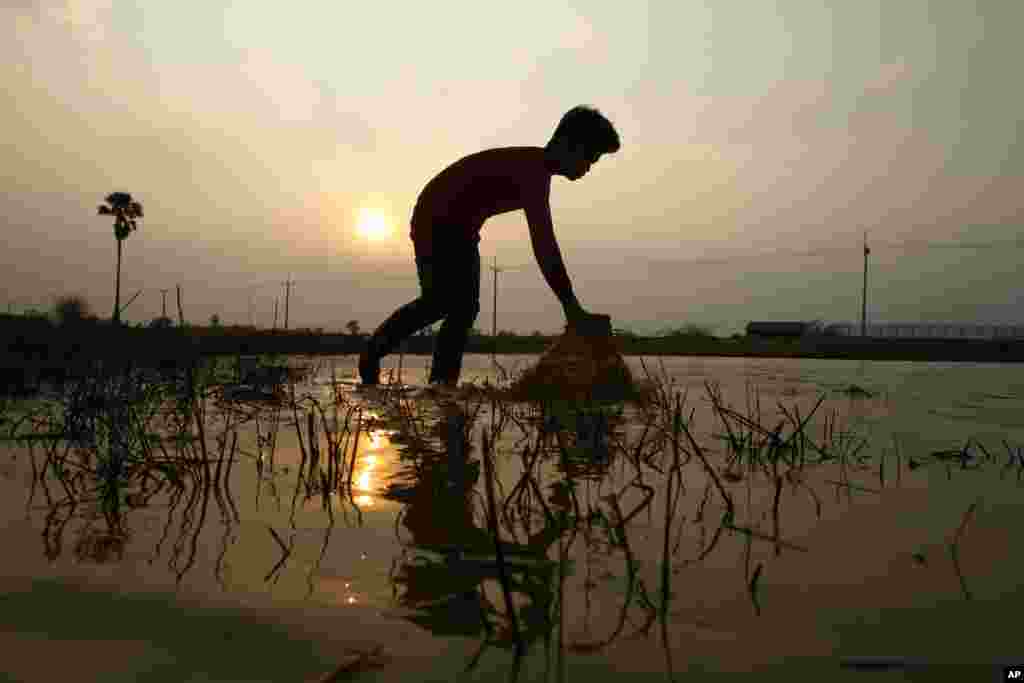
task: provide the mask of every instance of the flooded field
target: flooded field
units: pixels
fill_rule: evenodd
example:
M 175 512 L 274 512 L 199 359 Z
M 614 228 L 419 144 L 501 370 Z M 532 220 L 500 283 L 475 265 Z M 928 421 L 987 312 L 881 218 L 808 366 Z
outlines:
M 0 471 L 3 552 L 0 648 L 24 653 L 1 665 L 15 681 L 64 667 L 102 667 L 103 680 L 388 680 L 415 673 L 418 680 L 564 681 L 616 673 L 699 681 L 703 672 L 764 672 L 795 680 L 864 680 L 870 657 L 902 658 L 872 680 L 924 680 L 939 670 L 964 680 L 986 680 L 1000 662 L 1024 659 L 1015 628 L 1024 603 L 1021 587 L 1024 448 L 1024 368 L 1018 365 L 697 358 L 627 358 L 635 377 L 652 376 L 659 390 L 644 404 L 513 404 L 482 388 L 443 398 L 422 393 L 430 357 L 392 357 L 385 364 L 397 384 L 372 394 L 355 390 L 355 357 L 291 357 L 292 379 L 271 401 L 231 389 L 224 373 L 187 382 L 130 380 L 64 389 L 61 394 L 5 404 Z M 473 356 L 466 357 L 462 381 L 494 385 L 537 360 L 530 357 Z M 92 640 L 116 643 L 100 658 Z

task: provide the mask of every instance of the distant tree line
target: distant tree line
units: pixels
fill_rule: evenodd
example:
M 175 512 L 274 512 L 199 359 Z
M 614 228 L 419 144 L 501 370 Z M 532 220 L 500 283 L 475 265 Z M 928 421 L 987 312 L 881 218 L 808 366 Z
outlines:
M 0 319 L 35 320 L 51 320 L 59 326 L 65 326 L 105 324 L 113 321 L 100 319 L 83 296 L 76 294 L 65 294 L 57 299 L 49 315 L 36 309 L 21 315 L 0 315 Z M 351 337 L 366 338 L 370 335 L 363 330 L 358 320 L 349 320 L 344 326 L 344 331 L 329 331 L 322 327 L 293 328 L 286 331 L 244 324 L 225 325 L 220 314 L 215 313 L 210 316 L 207 326 L 186 324 L 185 327 L 192 330 L 233 335 L 246 334 L 294 334 L 299 335 L 346 334 Z M 627 328 L 615 328 L 614 332 L 617 337 L 629 339 L 658 338 L 662 339 L 681 338 L 716 338 L 710 328 L 693 322 L 682 326 L 664 329 L 653 335 L 641 335 Z M 558 335 L 546 334 L 536 329 L 528 334 L 502 328 L 496 335 L 499 340 L 510 341 L 520 339 L 547 339 Z M 170 317 L 159 316 L 146 323 L 136 323 L 136 327 L 146 327 L 154 329 L 164 329 L 177 326 Z M 494 336 L 474 326 L 469 333 L 470 339 L 489 340 Z M 431 338 L 435 335 L 435 326 L 426 326 L 414 336 Z

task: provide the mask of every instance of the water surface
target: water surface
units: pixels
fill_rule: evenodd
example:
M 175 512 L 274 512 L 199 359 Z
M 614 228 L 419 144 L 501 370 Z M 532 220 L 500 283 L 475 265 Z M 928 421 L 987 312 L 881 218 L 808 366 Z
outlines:
M 525 409 L 518 424 L 507 423 L 496 443 L 497 498 L 524 491 L 504 508 L 502 534 L 513 562 L 523 571 L 514 595 L 521 634 L 530 644 L 518 671 L 519 680 L 555 680 L 557 672 L 751 670 L 837 674 L 841 656 L 889 654 L 973 666 L 1010 653 L 1009 627 L 1020 604 L 1019 500 L 1016 472 L 1001 467 L 1024 441 L 1024 368 L 1018 365 L 675 357 L 642 361 L 685 397 L 684 414 L 709 458 L 723 468 L 727 450 L 706 389 L 710 382 L 729 406 L 771 428 L 797 411 L 805 418 L 818 405 L 806 432 L 824 440 L 826 433 L 873 458 L 862 472 L 825 464 L 783 488 L 775 543 L 774 486 L 755 476 L 727 483 L 737 505 L 735 524 L 760 531 L 761 537 L 725 532 L 714 549 L 699 561 L 721 524 L 724 507 L 706 473 L 694 462 L 686 468 L 673 510 L 671 600 L 665 627 L 642 628 L 662 590 L 666 477 L 654 467 L 636 468 L 622 458 L 566 465 L 558 456 L 545 456 L 528 469 L 523 454 L 536 430 Z M 341 388 L 344 400 L 379 418 L 359 434 L 350 496 L 309 496 L 296 483 L 306 416 L 264 406 L 237 430 L 237 456 L 223 487 L 154 496 L 143 506 L 123 511 L 128 540 L 114 553 L 100 550 L 103 518 L 87 506 L 61 506 L 58 482 L 32 492 L 29 451 L 8 443 L 0 480 L 7 576 L 44 576 L 132 593 L 171 591 L 203 600 L 328 608 L 338 615 L 394 624 L 396 636 L 383 645 L 401 654 L 411 632 L 438 641 L 437 680 L 476 661 L 469 677 L 507 676 L 514 665 L 511 650 L 484 646 L 487 621 L 509 628 L 490 539 L 480 461 L 480 435 L 498 419 L 485 404 L 471 421 L 469 448 L 453 460 L 445 434 L 452 412 L 425 400 L 414 404 L 421 436 L 438 454 L 426 454 L 398 429 L 403 422 L 352 392 L 351 381 Z M 313 371 L 295 390 L 328 405 L 333 393 L 331 378 L 353 379 L 355 357 L 289 359 Z M 969 440 L 982 443 L 1000 464 L 978 472 L 944 464 L 908 469 L 910 460 L 926 461 L 933 452 L 962 449 Z M 407 384 L 423 385 L 428 374 L 428 356 L 392 357 L 384 364 Z M 643 414 L 630 407 L 611 439 L 627 449 L 643 437 Z M 643 503 L 649 486 L 651 501 L 625 526 L 630 558 L 607 522 L 616 503 L 625 514 Z M 463 381 L 497 380 L 490 356 L 468 355 L 464 362 Z M 528 356 L 498 356 L 504 370 L 523 369 L 536 359 Z M 970 507 L 973 513 L 958 541 L 958 573 L 948 547 Z M 582 520 L 571 534 L 552 523 L 561 513 Z M 210 435 L 224 431 L 223 415 L 210 410 Z M 758 606 L 751 600 L 750 581 L 759 564 Z M 570 447 L 580 450 L 572 425 L 563 425 Z M 641 358 L 629 357 L 628 364 L 642 378 Z M 575 499 L 570 503 L 563 484 L 571 479 Z

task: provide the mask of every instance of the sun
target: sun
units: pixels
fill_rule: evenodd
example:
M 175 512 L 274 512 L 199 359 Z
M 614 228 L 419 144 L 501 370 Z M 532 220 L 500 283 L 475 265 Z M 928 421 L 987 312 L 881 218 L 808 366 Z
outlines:
M 392 231 L 391 226 L 384 212 L 378 209 L 364 208 L 359 211 L 357 223 L 357 232 L 366 239 L 373 241 L 380 241 L 391 237 Z

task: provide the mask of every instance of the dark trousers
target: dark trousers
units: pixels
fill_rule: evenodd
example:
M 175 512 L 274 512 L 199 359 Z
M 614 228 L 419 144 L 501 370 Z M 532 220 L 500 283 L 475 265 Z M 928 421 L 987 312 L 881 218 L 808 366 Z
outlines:
M 460 376 L 463 356 L 469 332 L 480 310 L 480 259 L 478 243 L 472 242 L 455 246 L 435 244 L 430 257 L 417 254 L 415 259 L 421 291 L 420 297 L 401 307 L 379 326 L 369 341 L 368 353 L 378 359 L 394 351 L 403 340 L 443 318 L 444 321 L 436 338 L 429 382 L 457 382 Z

